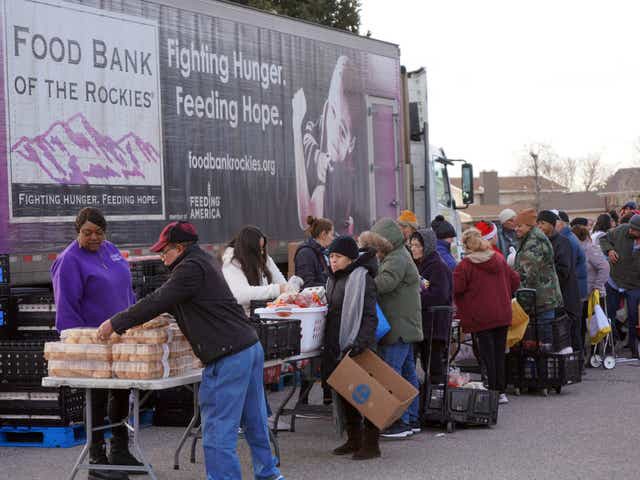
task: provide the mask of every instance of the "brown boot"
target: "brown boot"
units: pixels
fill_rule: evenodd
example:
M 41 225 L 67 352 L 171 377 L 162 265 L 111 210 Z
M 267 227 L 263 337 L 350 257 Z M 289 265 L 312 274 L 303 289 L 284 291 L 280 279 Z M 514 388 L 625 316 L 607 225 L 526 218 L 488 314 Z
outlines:
M 339 456 L 351 454 L 361 449 L 362 445 L 362 440 L 363 432 L 361 424 L 355 424 L 353 425 L 348 425 L 346 429 L 347 433 L 347 441 L 342 445 L 333 450 L 333 454 Z
M 365 421 L 365 425 L 362 440 L 362 447 L 354 453 L 352 457 L 353 460 L 366 460 L 380 457 L 381 453 L 379 447 L 379 429 Z

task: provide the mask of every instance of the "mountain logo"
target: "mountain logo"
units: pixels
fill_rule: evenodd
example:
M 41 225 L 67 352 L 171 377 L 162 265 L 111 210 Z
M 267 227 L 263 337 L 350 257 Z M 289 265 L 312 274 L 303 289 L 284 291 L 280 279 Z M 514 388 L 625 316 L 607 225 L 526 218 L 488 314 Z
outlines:
M 141 138 L 133 132 L 129 132 L 116 141 L 107 134 L 100 133 L 83 114 L 77 113 L 65 121 L 60 120 L 55 122 L 43 133 L 30 138 L 23 136 L 11 147 L 12 159 L 14 168 L 23 172 L 27 170 L 38 177 L 61 185 L 72 184 L 152 185 L 162 185 L 161 172 L 161 158 L 157 149 L 150 143 Z

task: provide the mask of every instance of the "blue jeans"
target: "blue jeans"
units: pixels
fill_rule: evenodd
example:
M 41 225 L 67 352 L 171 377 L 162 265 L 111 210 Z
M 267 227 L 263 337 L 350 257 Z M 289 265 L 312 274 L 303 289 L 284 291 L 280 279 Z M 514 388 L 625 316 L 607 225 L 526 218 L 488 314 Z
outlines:
M 636 327 L 638 324 L 638 306 L 640 302 L 640 289 L 627 290 L 623 292 L 618 291 L 607 284 L 607 312 L 609 317 L 612 321 L 612 325 L 615 325 L 616 313 L 619 307 L 621 298 L 625 298 L 627 303 L 627 323 L 629 330 L 628 343 L 634 350 L 636 347 L 637 336 Z
M 240 463 L 237 454 L 238 428 L 242 426 L 251 451 L 255 479 L 261 480 L 280 475 L 270 448 L 266 406 L 263 384 L 264 353 L 261 344 L 258 342 L 252 346 L 235 354 L 224 357 L 207 365 L 203 373 L 199 396 L 202 421 L 203 443 L 207 480 L 240 480 L 242 476 Z
M 416 370 L 416 365 L 412 345 L 399 342 L 391 345 L 379 345 L 378 352 L 385 361 L 391 367 L 406 380 L 419 390 L 419 385 Z M 401 418 L 404 423 L 408 424 L 419 420 L 419 401 L 417 396 L 409 407 L 404 413 Z
M 552 324 L 555 318 L 555 310 L 549 310 L 544 312 L 536 313 L 536 318 L 538 341 L 542 344 L 549 345 L 545 348 L 552 348 L 550 344 L 553 344 L 553 337 Z

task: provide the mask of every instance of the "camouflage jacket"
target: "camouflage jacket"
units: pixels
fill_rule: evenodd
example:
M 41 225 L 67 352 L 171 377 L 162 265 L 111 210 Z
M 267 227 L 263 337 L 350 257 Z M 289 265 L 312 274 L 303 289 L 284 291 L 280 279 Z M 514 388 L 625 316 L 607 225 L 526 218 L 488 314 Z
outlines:
M 514 269 L 519 273 L 521 280 L 521 288 L 530 288 L 536 290 L 536 306 L 538 312 L 543 312 L 563 306 L 562 296 L 557 275 L 555 270 L 553 246 L 543 232 L 535 226 L 522 240 L 515 260 Z

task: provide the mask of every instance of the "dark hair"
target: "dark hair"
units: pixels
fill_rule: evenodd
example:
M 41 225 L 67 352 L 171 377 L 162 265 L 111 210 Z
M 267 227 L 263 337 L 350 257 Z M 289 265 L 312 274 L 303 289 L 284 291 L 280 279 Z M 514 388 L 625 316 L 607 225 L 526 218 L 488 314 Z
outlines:
M 620 220 L 620 224 L 625 224 L 629 223 L 634 214 L 633 212 L 627 212 Z
M 581 242 L 582 242 L 589 238 L 589 232 L 588 228 L 582 225 L 578 224 L 577 224 L 572 227 L 572 231 Z
M 229 247 L 235 248 L 233 258 L 239 261 L 242 270 L 251 286 L 259 286 L 263 275 L 266 276 L 268 283 L 272 284 L 272 276 L 267 267 L 267 238 L 260 229 L 254 226 L 245 226 L 239 232 L 235 238 L 229 243 Z M 260 239 L 264 239 L 265 249 L 261 252 L 260 243 Z
M 616 223 L 616 224 L 619 223 L 619 216 L 615 209 L 614 209 L 609 212 L 609 215 L 612 221 Z
M 88 221 L 96 225 L 106 232 L 107 227 L 107 223 L 105 218 L 101 211 L 95 208 L 91 207 L 87 207 L 80 210 L 76 218 L 75 223 L 76 232 L 79 233 L 82 226 Z
M 323 232 L 327 232 L 331 231 L 334 227 L 332 222 L 326 218 L 318 217 L 308 216 L 306 220 L 308 227 L 305 231 L 310 237 L 315 239 L 319 237 Z
M 409 241 L 411 241 L 415 239 L 418 240 L 418 241 L 423 248 L 424 248 L 424 239 L 422 235 L 417 231 L 412 233 L 409 239 Z
M 608 232 L 612 227 L 612 220 L 610 215 L 605 213 L 598 216 L 596 221 L 593 227 L 593 232 Z

